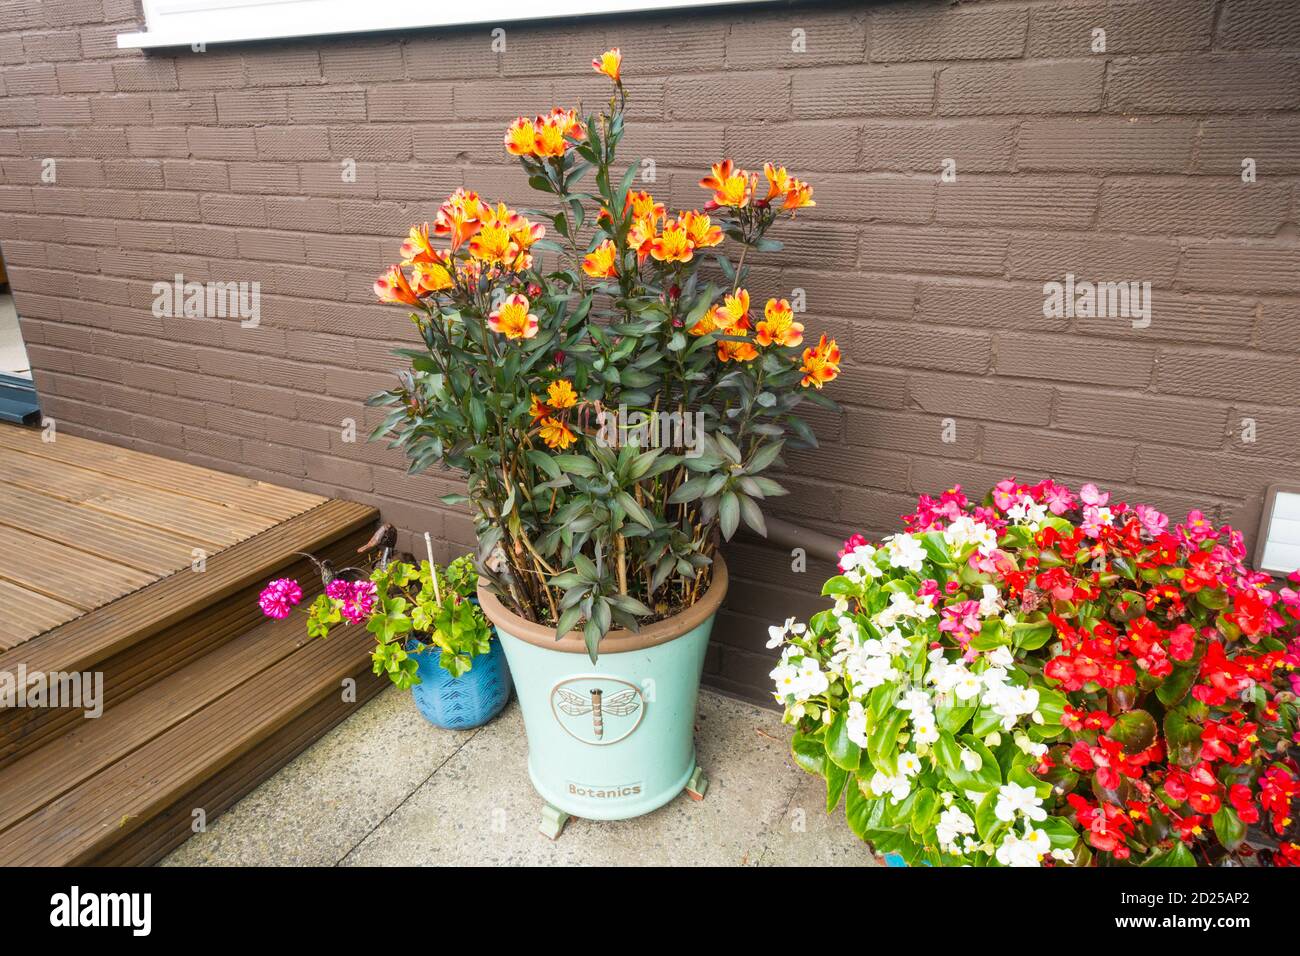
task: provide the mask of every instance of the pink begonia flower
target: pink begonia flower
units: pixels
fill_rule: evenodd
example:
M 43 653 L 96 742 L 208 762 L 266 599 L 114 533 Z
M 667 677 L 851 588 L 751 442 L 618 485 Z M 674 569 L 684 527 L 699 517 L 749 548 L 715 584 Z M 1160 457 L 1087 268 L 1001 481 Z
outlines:
M 1075 497 L 1068 487 L 1048 480 L 1043 484 L 1042 499 L 1052 514 L 1059 516 L 1073 509 L 1076 503 Z
M 1079 497 L 1085 505 L 1100 507 L 1107 505 L 1110 498 L 1110 494 L 1100 492 L 1096 485 L 1092 483 L 1086 483 L 1080 488 Z
M 974 570 L 982 573 L 1003 575 L 1015 569 L 1015 563 L 1005 552 L 995 549 L 987 555 L 982 555 L 977 547 L 968 558 L 968 566 Z
M 1176 528 L 1192 543 L 1198 544 L 1215 535 L 1215 529 L 1212 522 L 1199 510 L 1193 510 L 1188 513 L 1186 522 Z
M 1024 486 L 1016 482 L 1014 478 L 1008 478 L 997 483 L 992 490 L 991 494 L 994 504 L 1000 509 L 1005 511 L 1018 501 L 1024 490 Z
M 1007 523 L 999 514 L 995 509 L 982 506 L 978 506 L 973 509 L 973 519 L 984 524 L 998 534 L 1005 530 Z
M 937 628 L 942 632 L 950 632 L 959 642 L 964 649 L 972 638 L 980 633 L 981 623 L 979 616 L 979 603 L 973 599 L 945 606 L 941 610 L 941 620 Z
M 259 595 L 259 605 L 266 616 L 276 619 L 282 619 L 289 616 L 294 606 L 301 602 L 303 595 L 302 589 L 295 580 L 287 578 L 272 579 Z
M 1144 531 L 1153 538 L 1157 537 L 1167 529 L 1169 521 L 1168 517 L 1159 510 L 1140 504 L 1134 507 L 1135 514 Z
M 1102 528 L 1108 526 L 1109 522 L 1104 519 L 1101 506 L 1091 505 L 1086 505 L 1083 510 L 1083 519 L 1079 528 L 1088 536 L 1092 538 L 1098 538 Z
M 933 579 L 924 579 L 917 589 L 916 593 L 918 597 L 930 597 L 937 598 L 939 594 L 939 586 L 937 580 Z

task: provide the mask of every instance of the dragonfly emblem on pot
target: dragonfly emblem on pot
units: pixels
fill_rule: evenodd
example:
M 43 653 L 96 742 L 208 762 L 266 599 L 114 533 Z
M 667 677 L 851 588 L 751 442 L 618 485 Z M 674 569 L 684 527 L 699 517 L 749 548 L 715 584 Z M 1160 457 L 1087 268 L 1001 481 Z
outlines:
M 604 734 L 604 717 L 606 713 L 617 716 L 628 716 L 635 713 L 640 706 L 639 694 L 634 688 L 614 694 L 606 700 L 603 691 L 598 688 L 592 688 L 586 697 L 565 688 L 559 688 L 557 706 L 567 715 L 576 717 L 591 713 L 593 725 L 593 735 L 600 740 Z

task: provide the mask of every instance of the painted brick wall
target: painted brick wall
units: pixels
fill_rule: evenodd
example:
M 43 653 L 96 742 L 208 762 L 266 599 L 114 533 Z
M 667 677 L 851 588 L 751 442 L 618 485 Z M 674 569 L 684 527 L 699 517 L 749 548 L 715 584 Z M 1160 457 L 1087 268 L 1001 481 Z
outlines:
M 449 476 L 406 477 L 401 459 L 377 445 L 342 441 L 343 420 L 370 421 L 358 401 L 389 381 L 390 351 L 407 334 L 400 311 L 372 304 L 372 277 L 395 258 L 399 237 L 460 184 L 516 204 L 536 201 L 499 145 L 507 119 L 604 94 L 587 61 L 606 46 L 622 45 L 635 104 L 626 153 L 655 159 L 658 192 L 673 208 L 699 204 L 699 171 L 724 153 L 747 165 L 776 158 L 816 184 L 818 207 L 785 231 L 787 254 L 764 265 L 752 286 L 762 295 L 806 289 L 809 326 L 836 334 L 851 360 L 833 391 L 845 410 L 816 418 L 823 449 L 789 456 L 787 515 L 835 533 L 889 531 L 917 495 L 959 483 L 981 492 L 999 477 L 1091 479 L 1180 516 L 1193 506 L 1254 532 L 1266 485 L 1296 478 L 1300 424 L 1300 6 L 1290 0 L 812 4 L 507 28 L 507 52 L 493 55 L 487 29 L 257 45 L 147 56 L 116 50 L 114 34 L 142 26 L 136 0 L 0 0 L 0 234 L 45 410 L 69 431 L 317 491 L 373 502 L 404 529 L 434 532 L 444 553 L 471 540 L 467 516 L 435 502 L 456 484 Z M 753 541 L 730 549 L 737 584 L 708 661 L 708 681 L 743 696 L 766 694 L 765 624 L 805 610 L 827 567 L 792 574 L 789 555 Z M 154 318 L 151 285 L 179 273 L 188 279 L 262 282 L 262 327 L 247 331 L 232 321 Z M 1136 330 L 1127 319 L 1043 318 L 1043 284 L 1071 274 L 1094 280 L 1148 280 L 1154 289 L 1151 326 Z M 41 183 L 44 159 L 56 159 L 57 183 Z M 1106 53 L 1092 53 L 1093 28 L 1106 29 Z M 342 182 L 341 160 L 356 160 L 356 183 Z M 1257 182 L 1241 181 L 1244 158 L 1257 161 Z M 940 181 L 945 159 L 955 161 L 956 181 Z M 805 52 L 791 49 L 794 29 L 804 30 Z

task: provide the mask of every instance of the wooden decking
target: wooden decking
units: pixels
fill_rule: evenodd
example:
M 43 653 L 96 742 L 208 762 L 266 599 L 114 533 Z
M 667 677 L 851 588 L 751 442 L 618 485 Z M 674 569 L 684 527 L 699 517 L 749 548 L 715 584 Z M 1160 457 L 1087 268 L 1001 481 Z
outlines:
M 298 577 L 309 601 L 323 585 L 304 552 L 341 565 L 351 563 L 370 537 L 378 513 L 367 505 L 319 497 L 70 436 L 46 445 L 38 433 L 0 425 L 0 599 L 8 603 L 0 622 L 0 674 L 16 682 L 24 675 L 79 675 L 100 682 L 99 714 L 87 710 L 87 701 L 39 704 L 0 701 L 0 865 L 149 864 L 186 839 L 199 811 L 209 822 L 385 685 L 371 670 L 373 639 L 363 627 L 348 627 L 324 641 L 307 638 L 302 610 L 283 620 L 266 620 L 257 605 L 257 592 L 272 576 Z M 201 574 L 191 569 L 196 551 L 206 556 Z
M 44 441 L 40 430 L 0 424 L 0 602 L 7 610 L 0 618 L 0 651 L 10 649 L 50 629 L 74 619 L 219 552 L 323 503 L 326 498 L 55 432 L 54 441 Z

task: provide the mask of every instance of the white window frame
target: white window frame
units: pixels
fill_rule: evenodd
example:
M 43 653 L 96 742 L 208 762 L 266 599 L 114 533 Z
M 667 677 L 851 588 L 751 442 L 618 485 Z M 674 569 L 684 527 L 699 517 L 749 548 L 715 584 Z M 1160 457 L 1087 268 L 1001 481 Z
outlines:
M 572 0 L 471 0 L 462 3 L 445 0 L 143 0 L 146 31 L 117 35 L 119 48 L 154 48 L 357 33 L 512 22 L 563 17 L 705 7 L 748 2 L 755 0 Z

